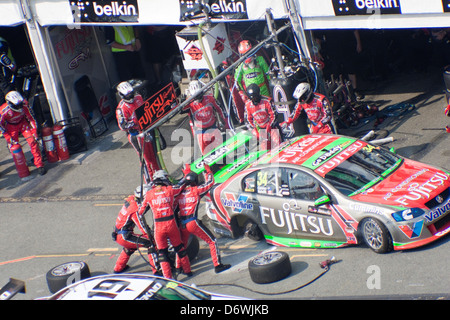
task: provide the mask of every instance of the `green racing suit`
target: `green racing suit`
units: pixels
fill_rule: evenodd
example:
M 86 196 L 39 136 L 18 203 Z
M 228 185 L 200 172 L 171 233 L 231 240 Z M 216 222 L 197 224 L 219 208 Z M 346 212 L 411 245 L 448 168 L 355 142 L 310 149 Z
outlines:
M 245 88 L 249 86 L 250 84 L 255 83 L 260 87 L 260 93 L 265 96 L 272 97 L 269 90 L 267 74 L 268 74 L 269 68 L 268 64 L 262 56 L 256 56 L 253 61 L 248 64 L 244 62 L 240 64 L 236 70 L 235 75 L 235 80 L 240 88 L 240 89 L 245 91 Z M 245 82 L 243 87 L 242 80 Z

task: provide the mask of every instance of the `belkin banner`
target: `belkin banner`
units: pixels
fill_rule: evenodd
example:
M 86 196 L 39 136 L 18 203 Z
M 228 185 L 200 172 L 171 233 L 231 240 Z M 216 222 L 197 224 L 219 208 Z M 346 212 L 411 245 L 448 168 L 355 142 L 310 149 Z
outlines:
M 204 17 L 204 13 L 203 10 L 205 10 L 211 18 L 232 19 L 248 19 L 247 7 L 246 0 L 207 0 L 201 1 L 179 0 L 180 8 L 180 21 L 185 21 L 194 19 Z
M 139 0 L 128 0 L 118 1 L 108 0 L 86 1 L 77 1 L 69 0 L 75 23 L 80 22 L 89 22 L 93 23 L 106 22 L 138 22 L 139 12 L 137 1 Z
M 400 0 L 332 0 L 334 11 L 336 16 L 349 15 L 361 15 L 384 14 L 401 14 Z

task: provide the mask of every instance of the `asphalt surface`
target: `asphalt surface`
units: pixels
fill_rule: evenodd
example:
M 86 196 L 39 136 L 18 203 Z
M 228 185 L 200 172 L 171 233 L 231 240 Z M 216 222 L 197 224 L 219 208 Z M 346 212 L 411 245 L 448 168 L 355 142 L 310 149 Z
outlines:
M 30 165 L 31 179 L 24 181 L 18 177 L 4 139 L 0 140 L 0 218 L 2 251 L 0 255 L 0 286 L 4 285 L 10 277 L 24 277 L 28 281 L 31 294 L 28 299 L 47 295 L 44 270 L 69 260 L 89 260 L 98 274 L 111 272 L 120 247 L 108 239 L 122 200 L 141 183 L 138 156 L 128 143 L 125 134 L 118 129 L 115 119 L 111 119 L 108 131 L 97 139 L 88 141 L 88 150 L 74 154 L 68 160 L 46 165 L 48 172 L 45 176 L 38 176 L 35 168 Z M 400 155 L 449 169 L 450 148 L 449 135 L 444 129 L 450 122 L 443 114 L 445 103 L 441 73 L 430 72 L 426 74 L 401 74 L 381 83 L 367 85 L 365 101 L 375 103 L 381 108 L 405 101 L 415 105 L 415 109 L 400 116 L 391 116 L 376 128 L 376 135 L 393 137 L 393 141 L 385 145 L 395 148 Z M 354 290 L 350 287 L 339 294 L 330 288 L 293 295 L 274 296 L 281 299 L 349 298 L 390 299 L 408 298 L 431 299 L 448 299 L 450 294 L 448 282 L 448 269 L 444 262 L 441 286 L 436 289 L 410 291 L 420 294 L 413 297 L 408 294 L 415 283 L 408 282 L 408 289 L 394 288 L 386 294 L 366 295 L 364 290 Z M 181 166 L 191 158 L 188 122 L 185 115 L 178 115 L 160 128 L 168 146 L 163 153 L 168 172 L 175 177 L 181 177 Z M 265 243 L 256 243 L 246 239 L 234 239 L 218 238 L 226 261 L 233 261 L 233 268 L 226 272 L 227 282 L 253 287 L 247 271 L 248 260 L 259 252 L 270 249 Z M 224 288 L 217 284 L 225 279 L 213 277 L 207 251 L 202 246 L 201 255 L 194 265 L 195 277 L 187 281 L 206 284 L 204 289 L 229 294 L 266 299 L 273 296 L 249 292 L 235 287 Z M 295 274 L 301 275 L 299 284 L 309 281 L 321 273 L 317 263 L 337 253 L 324 250 L 289 250 Z M 374 118 L 365 123 L 340 133 L 358 136 L 374 128 Z M 148 268 L 137 254 L 130 261 L 132 272 L 146 272 Z M 263 288 L 273 293 L 281 290 L 276 283 Z M 442 240 L 433 250 L 448 248 L 448 240 Z M 344 273 L 330 282 L 335 284 L 346 278 Z M 29 160 L 32 156 L 26 143 L 23 147 Z M 416 255 L 425 262 L 428 258 L 419 251 Z M 94 217 L 97 225 L 93 225 L 85 216 Z M 360 255 L 359 249 L 353 249 L 352 254 Z M 327 274 L 321 281 L 331 280 Z M 364 268 L 361 277 L 367 278 Z M 302 260 L 295 260 L 295 256 L 301 256 Z M 392 261 L 393 257 L 388 257 L 386 262 Z M 66 229 L 62 224 L 72 226 Z M 18 299 L 27 299 L 19 295 Z M 367 265 L 371 264 L 368 257 Z

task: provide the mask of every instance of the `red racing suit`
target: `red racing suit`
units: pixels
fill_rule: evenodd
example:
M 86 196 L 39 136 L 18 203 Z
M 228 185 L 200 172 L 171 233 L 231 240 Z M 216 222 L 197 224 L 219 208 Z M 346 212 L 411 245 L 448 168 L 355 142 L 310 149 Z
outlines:
M 139 155 L 143 147 L 144 151 L 143 157 L 145 164 L 144 176 L 145 176 L 147 183 L 149 183 L 154 172 L 160 169 L 159 163 L 156 158 L 155 148 L 153 143 L 150 138 L 138 137 L 139 127 L 137 119 L 134 111 L 144 103 L 143 99 L 141 95 L 136 95 L 133 102 L 129 103 L 122 100 L 119 103 L 116 109 L 116 116 L 120 130 L 127 132 L 127 139 Z
M 31 152 L 34 158 L 34 163 L 37 168 L 43 167 L 44 164 L 37 139 L 38 135 L 37 130 L 37 125 L 33 113 L 30 109 L 27 101 L 24 99 L 22 110 L 20 111 L 15 111 L 6 103 L 0 106 L 0 131 L 6 139 L 9 148 L 14 144 L 19 144 L 19 133 L 25 138 L 31 149 Z
M 150 189 L 146 194 L 142 204 L 138 212 L 142 215 L 148 205 L 153 212 L 154 228 L 154 237 L 159 253 L 159 260 L 164 277 L 168 278 L 172 278 L 172 272 L 168 256 L 168 240 L 170 242 L 181 259 L 181 263 L 184 273 L 191 273 L 190 262 L 183 244 L 181 238 L 180 232 L 177 225 L 173 208 L 176 197 L 182 192 L 184 185 L 171 185 L 167 186 L 157 185 Z
M 260 129 L 264 129 L 263 135 L 265 132 L 266 138 L 270 141 L 267 143 L 263 141 L 262 148 L 267 149 L 271 147 L 271 142 L 279 143 L 281 138 L 278 129 L 277 131 L 276 116 L 271 102 L 267 97 L 262 96 L 261 100 L 256 106 L 250 98 L 245 103 L 245 108 L 247 123 L 250 128 L 257 139 L 264 138 L 261 134 Z
M 217 116 L 218 116 L 227 129 L 229 127 L 221 108 L 217 104 L 215 98 L 211 95 L 204 95 L 201 100 L 195 100 L 183 108 L 182 112 L 189 112 L 191 129 L 194 137 L 196 137 L 202 154 L 204 155 L 213 149 L 215 139 L 221 137 L 221 133 L 217 126 Z M 219 144 L 222 142 L 218 139 Z M 207 148 L 210 144 L 212 147 Z
M 180 195 L 176 199 L 176 204 L 178 205 L 179 211 L 178 216 L 180 224 L 180 230 L 183 243 L 186 245 L 188 241 L 190 234 L 192 234 L 198 237 L 207 243 L 209 247 L 211 256 L 214 266 L 217 266 L 221 264 L 219 250 L 214 236 L 211 232 L 201 221 L 197 219 L 199 203 L 202 196 L 203 196 L 211 189 L 214 184 L 214 177 L 212 171 L 207 167 L 205 173 L 205 183 L 198 186 L 186 186 Z M 179 264 L 179 262 L 177 258 L 177 268 Z
M 143 217 L 138 217 L 138 211 L 139 207 L 134 195 L 130 195 L 126 200 L 120 211 L 115 223 L 115 228 L 113 234 L 113 239 L 124 248 L 119 256 L 114 269 L 114 272 L 120 272 L 124 270 L 132 254 L 140 247 L 148 248 L 148 256 L 154 275 L 157 271 L 156 260 L 156 251 L 153 243 L 149 238 L 147 231 L 142 221 Z M 140 230 L 141 234 L 134 233 L 135 225 Z
M 312 98 L 310 102 L 306 103 L 297 102 L 294 108 L 294 111 L 286 122 L 288 124 L 290 124 L 296 120 L 299 116 L 302 110 L 304 109 L 311 123 L 310 132 L 313 133 L 333 133 L 333 131 L 330 123 L 331 117 L 328 110 L 330 110 L 329 103 L 327 99 L 324 95 L 318 93 L 314 93 Z

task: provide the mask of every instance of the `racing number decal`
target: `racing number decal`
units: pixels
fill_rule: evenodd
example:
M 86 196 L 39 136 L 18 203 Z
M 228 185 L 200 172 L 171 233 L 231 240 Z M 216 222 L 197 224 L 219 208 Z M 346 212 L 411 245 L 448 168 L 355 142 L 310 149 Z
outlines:
M 266 170 L 265 172 L 259 171 L 257 175 L 257 186 L 260 187 L 266 187 L 268 182 L 267 179 L 268 173 Z

